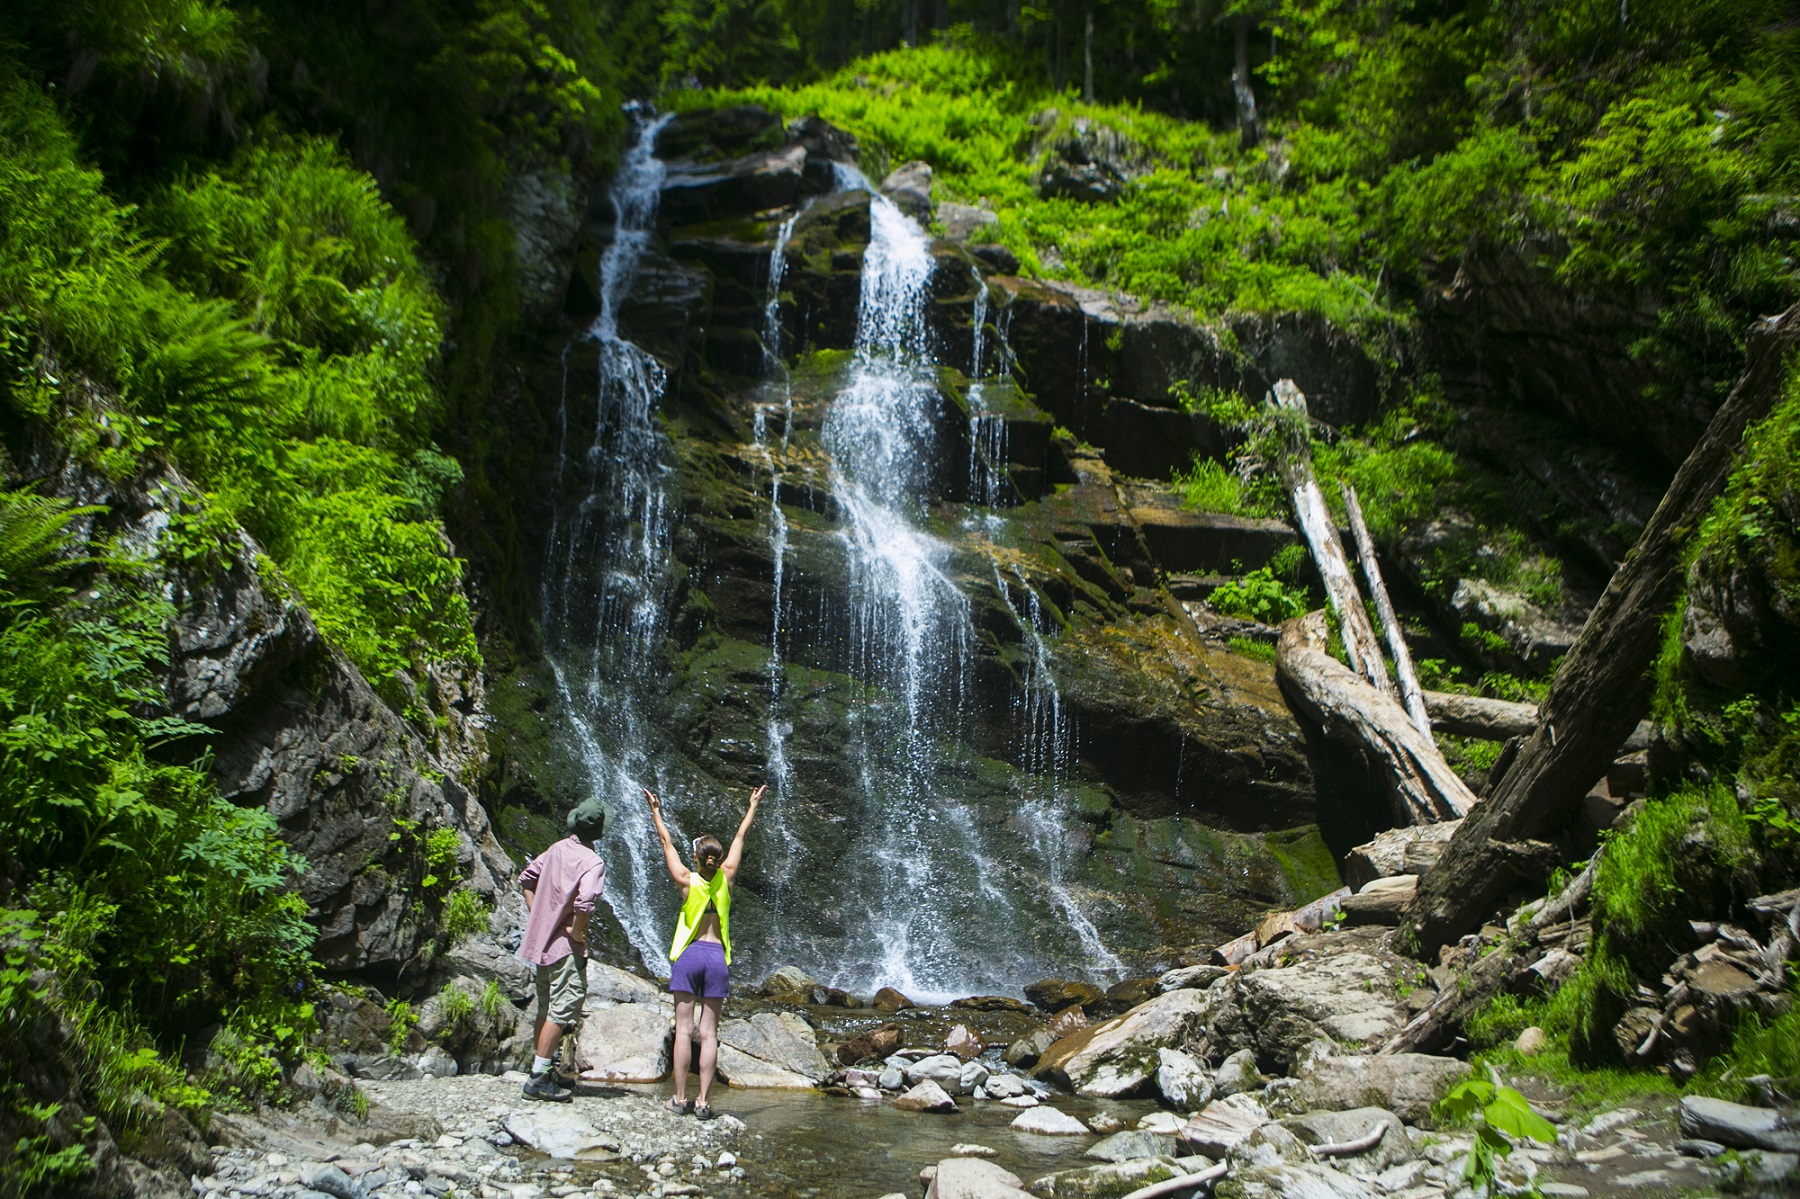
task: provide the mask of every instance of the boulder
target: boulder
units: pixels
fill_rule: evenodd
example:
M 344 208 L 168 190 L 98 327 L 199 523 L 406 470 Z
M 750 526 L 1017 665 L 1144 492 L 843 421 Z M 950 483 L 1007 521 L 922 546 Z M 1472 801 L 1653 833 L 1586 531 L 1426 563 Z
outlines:
M 588 999 L 591 1005 L 597 1000 L 617 1003 L 658 1004 L 672 1004 L 672 997 L 663 986 L 621 969 L 590 958 L 587 968 Z
M 999 222 L 997 214 L 986 208 L 953 203 L 944 203 L 937 206 L 937 217 L 942 226 L 946 240 L 965 243 L 978 232 Z
M 1041 1177 L 1029 1184 L 1026 1191 L 1040 1199 L 1119 1199 L 1143 1187 L 1167 1180 L 1189 1172 L 1173 1158 L 1165 1156 L 1139 1158 L 1060 1171 Z
M 1175 1137 L 1180 1133 L 1186 1122 L 1183 1116 L 1171 1112 L 1159 1110 L 1148 1113 L 1139 1119 L 1136 1125 L 1136 1130 L 1150 1132 L 1160 1136 Z
M 894 1106 L 900 1110 L 939 1113 L 947 1113 L 959 1110 L 956 1103 L 946 1091 L 934 1081 L 926 1080 L 913 1086 L 893 1100 Z
M 1076 1033 L 1090 1024 L 1090 1020 L 1084 1008 L 1078 1005 L 1065 1008 L 1061 1011 L 1046 1025 L 1046 1029 L 1054 1039 L 1058 1040 Z
M 1015 1040 L 1009 1044 L 1003 1054 L 1003 1059 L 1007 1064 L 1017 1067 L 1031 1067 L 1039 1061 L 1044 1051 L 1060 1039 L 1049 1028 L 1042 1028 Z
M 667 163 L 660 201 L 662 217 L 674 225 L 693 224 L 725 220 L 792 204 L 799 195 L 807 154 L 801 146 L 793 145 L 756 152 L 723 162 L 703 162 L 684 158 Z
M 576 1056 L 584 1080 L 609 1082 L 656 1082 L 667 1076 L 671 1066 L 672 1020 L 670 1012 L 659 1005 L 602 1003 L 590 1002 L 578 1034 Z
M 912 1085 L 929 1079 L 953 1091 L 958 1087 L 964 1064 L 962 1060 L 953 1054 L 937 1054 L 915 1061 L 904 1069 L 907 1082 Z
M 1165 993 L 1125 1014 L 1064 1038 L 1045 1052 L 1033 1073 L 1065 1083 L 1080 1094 L 1097 1097 L 1122 1097 L 1143 1089 L 1162 1062 L 1158 1050 L 1185 1044 L 1201 1029 L 1210 1005 L 1205 994 L 1190 989 Z
M 1169 1136 L 1138 1129 L 1130 1129 L 1111 1134 L 1084 1151 L 1084 1157 L 1106 1162 L 1118 1162 L 1137 1159 L 1161 1157 L 1170 1153 L 1173 1145 Z
M 810 997 L 812 989 L 820 984 L 796 967 L 787 966 L 776 969 L 763 981 L 761 988 L 763 995 L 769 998 L 789 1002 L 806 1002 Z
M 1703 1096 L 1684 1096 L 1680 1102 L 1678 1119 L 1681 1135 L 1690 1139 L 1714 1141 L 1735 1148 L 1757 1149 L 1785 1153 L 1800 1152 L 1800 1112 L 1749 1106 Z
M 1035 1095 L 1027 1093 L 999 1100 L 1000 1103 L 1006 1106 L 1018 1108 L 1030 1108 L 1038 1106 L 1040 1102 Z
M 1514 1047 L 1517 1052 L 1526 1057 L 1535 1056 L 1549 1046 L 1549 1035 L 1540 1027 L 1534 1025 L 1523 1029 L 1515 1040 Z
M 507 1113 L 502 1122 L 505 1130 L 515 1141 L 553 1157 L 566 1159 L 609 1158 L 620 1149 L 618 1140 L 598 1131 L 571 1106 L 544 1105 Z
M 854 1065 L 873 1059 L 884 1059 L 894 1053 L 900 1046 L 902 1031 L 898 1026 L 889 1024 L 881 1026 L 858 1034 L 838 1047 L 836 1055 L 840 1063 L 847 1066 Z
M 1308 1148 L 1294 1133 L 1277 1123 L 1268 1123 L 1259 1127 L 1232 1149 L 1227 1158 L 1232 1171 L 1258 1166 L 1309 1163 L 1317 1160 Z
M 1044 1105 L 1023 1112 L 1009 1124 L 1014 1131 L 1044 1135 L 1091 1135 L 1090 1131 L 1080 1120 L 1056 1108 Z
M 957 1082 L 958 1093 L 973 1093 L 989 1081 L 990 1073 L 980 1061 L 967 1061 L 963 1066 Z M 987 1097 L 988 1093 L 984 1088 L 980 1097 Z
M 445 1078 L 457 1076 L 458 1064 L 455 1058 L 441 1046 L 432 1045 L 420 1054 L 417 1060 L 417 1067 L 421 1075 L 436 1078 Z
M 1379 1124 L 1386 1128 L 1383 1138 L 1372 1148 L 1354 1156 L 1333 1158 L 1350 1169 L 1380 1171 L 1414 1159 L 1417 1155 L 1404 1126 L 1394 1113 L 1374 1106 L 1337 1111 L 1321 1111 L 1284 1119 L 1278 1123 L 1310 1147 L 1351 1142 L 1366 1136 Z
M 1027 1090 L 1025 1083 L 1014 1075 L 1002 1073 L 996 1073 L 989 1076 L 983 1085 L 989 1098 L 1002 1100 L 1025 1094 Z
M 1460 1060 L 1421 1054 L 1402 1053 L 1387 1055 L 1347 1055 L 1322 1058 L 1302 1065 L 1293 1099 L 1300 1107 L 1334 1112 L 1374 1106 L 1394 1112 L 1403 1120 L 1415 1124 L 1428 1119 L 1432 1108 L 1456 1081 L 1468 1074 L 1468 1064 Z
M 839 164 L 855 166 L 859 159 L 860 149 L 854 136 L 815 115 L 808 115 L 797 119 L 788 126 L 786 137 L 787 143 L 800 145 L 806 152 L 806 162 L 803 173 L 803 190 L 811 195 L 835 191 L 840 185 L 840 178 L 835 167 Z
M 816 1085 L 830 1073 L 830 1065 L 818 1049 L 811 1025 L 794 1013 L 761 1013 L 746 1020 L 728 1020 L 720 1023 L 718 1072 L 733 1088 L 802 1089 Z
M 909 1009 L 915 1006 L 910 999 L 892 987 L 882 987 L 875 994 L 873 998 L 873 1006 L 878 1010 L 885 1012 L 891 1012 Z
M 1201 1064 L 1190 1055 L 1178 1049 L 1161 1048 L 1159 1052 L 1159 1063 L 1155 1078 L 1157 1090 L 1168 1105 L 1179 1111 L 1192 1111 L 1204 1105 L 1211 1098 L 1212 1084 Z
M 1272 1122 L 1273 1118 L 1254 1096 L 1240 1094 L 1211 1102 L 1201 1111 L 1190 1117 L 1177 1136 L 1178 1143 L 1190 1152 L 1198 1153 L 1216 1159 L 1224 1158 L 1258 1128 Z
M 1217 1199 L 1378 1199 L 1381 1193 L 1370 1185 L 1327 1166 L 1315 1164 L 1283 1164 L 1253 1167 L 1231 1173 L 1214 1188 Z
M 1205 989 L 1218 980 L 1229 975 L 1231 971 L 1223 967 L 1204 964 L 1168 971 L 1157 979 L 1157 988 L 1164 992 L 1181 989 Z
M 987 1160 L 969 1157 L 952 1157 L 940 1161 L 925 1193 L 925 1199 L 1019 1199 L 1027 1193 L 1021 1189 L 1021 1178 Z
M 905 1085 L 904 1072 L 891 1066 L 881 1071 L 877 1079 L 877 1084 L 883 1091 L 898 1091 Z
M 1228 1056 L 1217 1071 L 1212 1086 L 1212 1097 L 1222 1098 L 1241 1093 L 1259 1091 L 1263 1085 L 1261 1075 L 1256 1066 L 1255 1054 L 1248 1049 L 1236 1051 Z
M 969 1061 L 981 1055 L 986 1047 L 981 1037 L 963 1024 L 957 1024 L 951 1028 L 942 1041 L 941 1048 L 946 1052 L 952 1054 L 965 1061 Z
M 880 191 L 907 215 L 923 224 L 929 223 L 933 214 L 932 189 L 932 168 L 926 162 L 915 160 L 906 163 L 890 172 L 882 182 Z
M 1007 996 L 988 995 L 964 997 L 951 1002 L 948 1006 L 953 1009 L 960 1009 L 990 1012 L 1003 1011 L 1029 1015 L 1034 1014 L 1032 1008 L 1020 1000 Z
M 1394 988 L 1390 966 L 1383 956 L 1357 948 L 1345 948 L 1347 936 L 1373 934 L 1373 929 L 1297 939 L 1328 946 L 1288 966 L 1240 971 L 1213 1013 L 1210 1034 L 1215 1047 L 1228 1050 L 1253 1049 L 1258 1059 L 1287 1064 L 1305 1044 L 1321 1037 L 1344 1044 L 1374 1048 L 1402 1026 L 1410 1013 Z M 1283 953 L 1294 953 L 1292 941 L 1284 943 Z
M 1085 982 L 1070 980 L 1046 979 L 1026 985 L 1022 990 L 1028 1001 L 1047 1012 L 1055 1014 L 1073 1005 L 1090 1005 L 1104 996 L 1101 988 Z
M 1146 1002 L 1161 993 L 1155 978 L 1137 978 L 1124 980 L 1108 988 L 1104 995 L 1105 1004 L 1113 1011 L 1128 1009 Z

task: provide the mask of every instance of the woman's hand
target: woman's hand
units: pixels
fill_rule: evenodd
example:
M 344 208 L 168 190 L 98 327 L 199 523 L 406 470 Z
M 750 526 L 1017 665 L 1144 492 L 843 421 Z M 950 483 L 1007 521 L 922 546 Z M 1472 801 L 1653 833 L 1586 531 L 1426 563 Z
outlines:
M 749 805 L 752 809 L 756 808 L 767 789 L 767 784 L 756 787 L 749 798 Z
M 660 801 L 658 796 L 647 788 L 641 788 L 649 807 L 653 814 L 660 815 Z

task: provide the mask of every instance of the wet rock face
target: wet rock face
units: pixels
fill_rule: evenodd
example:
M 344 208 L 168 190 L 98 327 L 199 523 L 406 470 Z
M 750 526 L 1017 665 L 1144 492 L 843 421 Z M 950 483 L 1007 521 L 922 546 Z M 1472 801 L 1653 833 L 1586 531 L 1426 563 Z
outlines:
M 391 979 L 435 943 L 443 894 L 425 890 L 422 836 L 438 828 L 458 834 L 456 875 L 490 902 L 512 873 L 511 862 L 492 836 L 486 811 L 460 780 L 478 774 L 486 754 L 479 725 L 483 680 L 443 672 L 407 686 L 445 722 L 433 745 L 397 715 L 343 655 L 324 640 L 298 597 L 262 574 L 259 546 L 239 532 L 223 564 L 166 565 L 165 587 L 175 608 L 165 689 L 171 712 L 216 729 L 212 780 L 226 799 L 265 807 L 279 824 L 284 841 L 309 863 L 295 883 L 320 934 L 314 951 L 328 972 L 364 970 Z M 185 482 L 160 470 L 119 485 L 67 462 L 37 464 L 78 502 L 106 504 L 115 533 L 148 550 L 167 530 L 171 513 L 191 503 Z M 412 821 L 415 834 L 393 839 L 399 820 Z

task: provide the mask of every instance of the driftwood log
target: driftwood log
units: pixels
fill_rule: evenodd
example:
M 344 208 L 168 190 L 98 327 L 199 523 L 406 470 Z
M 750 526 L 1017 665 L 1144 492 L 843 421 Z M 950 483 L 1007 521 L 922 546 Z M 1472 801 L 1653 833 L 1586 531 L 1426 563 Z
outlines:
M 1374 758 L 1383 769 L 1383 780 L 1397 815 L 1413 824 L 1461 818 L 1475 803 L 1475 797 L 1446 762 L 1429 736 L 1420 732 L 1391 693 L 1373 688 L 1328 653 L 1324 612 L 1314 612 L 1285 622 L 1277 647 L 1276 679 L 1291 708 L 1321 728 L 1328 739 L 1356 746 Z
M 1453 693 L 1424 691 L 1423 698 L 1434 731 L 1461 736 L 1500 741 L 1530 735 L 1536 728 L 1538 713 L 1536 705 Z
M 1375 604 L 1383 633 L 1395 666 L 1395 675 L 1402 704 L 1417 729 L 1429 739 L 1432 727 L 1410 654 L 1381 573 L 1373 540 L 1366 526 L 1355 489 L 1347 483 L 1341 483 L 1340 489 L 1366 581 Z
M 1273 386 L 1270 399 L 1276 409 L 1289 414 L 1288 442 L 1280 466 L 1298 524 L 1310 549 L 1332 607 L 1339 619 L 1342 640 L 1350 668 L 1384 696 L 1394 693 L 1378 643 L 1344 552 L 1341 539 L 1313 470 L 1308 432 L 1309 418 L 1305 396 L 1290 379 L 1282 379 Z
M 1545 856 L 1536 850 L 1568 824 L 1592 782 L 1600 776 L 1649 706 L 1652 684 L 1650 669 L 1662 640 L 1663 621 L 1681 588 L 1683 555 L 1738 461 L 1746 427 L 1768 415 L 1785 382 L 1788 361 L 1800 341 L 1800 304 L 1753 327 L 1745 371 L 1678 472 L 1651 519 L 1608 586 L 1555 675 L 1539 713 L 1538 724 L 1483 803 L 1468 816 L 1437 865 L 1422 880 L 1406 925 L 1419 952 L 1427 955 L 1488 919 L 1496 903 L 1520 881 L 1515 863 Z

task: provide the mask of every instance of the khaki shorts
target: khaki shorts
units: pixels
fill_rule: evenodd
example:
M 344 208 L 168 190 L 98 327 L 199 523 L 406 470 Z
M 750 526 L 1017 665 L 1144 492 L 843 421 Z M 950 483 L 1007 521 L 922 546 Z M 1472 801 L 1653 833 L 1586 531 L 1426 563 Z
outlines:
M 567 1026 L 580 1022 L 587 994 L 586 955 L 576 952 L 554 963 L 535 967 L 536 999 L 536 1020 Z

